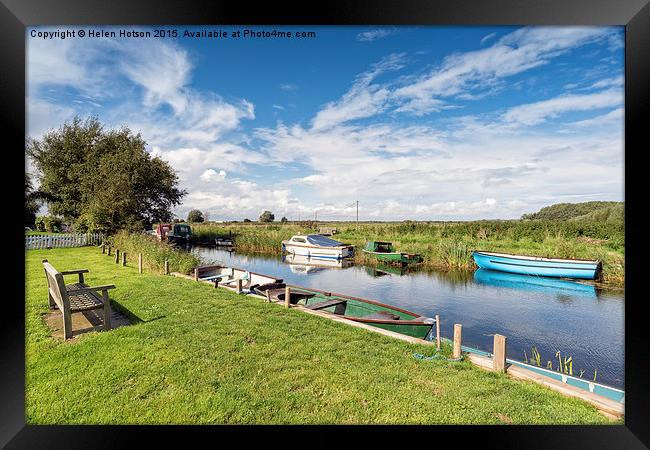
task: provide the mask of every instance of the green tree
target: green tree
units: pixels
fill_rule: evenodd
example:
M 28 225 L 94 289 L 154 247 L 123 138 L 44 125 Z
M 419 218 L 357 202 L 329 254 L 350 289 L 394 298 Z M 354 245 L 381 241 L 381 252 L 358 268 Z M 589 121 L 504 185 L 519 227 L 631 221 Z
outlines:
M 282 224 L 286 224 L 288 221 L 288 219 L 287 218 L 283 216 L 280 221 Z
M 153 223 L 170 221 L 173 217 L 172 207 L 179 204 L 186 191 L 178 189 L 178 177 L 172 168 L 158 157 L 152 157 L 145 149 L 146 144 L 139 134 L 135 135 L 126 127 L 116 130 L 105 130 L 96 118 L 90 118 L 83 121 L 76 116 L 71 122 L 67 122 L 58 130 L 46 133 L 41 140 L 27 139 L 27 153 L 40 173 L 40 191 L 47 197 L 48 209 L 51 214 L 63 217 L 69 223 L 74 223 L 78 230 L 113 232 L 120 229 L 140 230 L 144 228 L 150 228 Z
M 259 217 L 259 222 L 269 223 L 274 221 L 274 216 L 271 211 L 265 210 Z
M 191 210 L 188 214 L 187 221 L 191 223 L 197 223 L 204 222 L 204 219 L 203 214 L 200 210 L 194 209 L 195 210 Z

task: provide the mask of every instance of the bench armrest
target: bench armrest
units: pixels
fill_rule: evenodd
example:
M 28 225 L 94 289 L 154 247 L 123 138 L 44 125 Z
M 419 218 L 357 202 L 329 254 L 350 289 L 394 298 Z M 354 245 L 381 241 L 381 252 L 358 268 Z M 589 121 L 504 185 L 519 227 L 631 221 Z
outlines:
M 79 269 L 75 270 L 71 270 L 59 272 L 63 275 L 68 275 L 84 273 L 89 273 L 89 270 L 87 269 Z

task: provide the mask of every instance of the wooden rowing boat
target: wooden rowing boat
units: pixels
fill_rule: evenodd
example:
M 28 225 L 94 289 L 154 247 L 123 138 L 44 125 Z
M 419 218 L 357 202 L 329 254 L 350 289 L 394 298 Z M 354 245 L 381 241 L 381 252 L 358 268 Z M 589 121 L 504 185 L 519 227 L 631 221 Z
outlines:
M 370 300 L 308 288 L 295 286 L 290 286 L 290 303 L 302 306 L 312 310 L 318 310 L 340 316 L 352 321 L 358 322 L 410 336 L 422 339 L 426 338 L 435 323 L 435 320 L 403 309 Z M 251 287 L 252 291 L 267 297 L 267 290 L 272 301 L 284 303 L 286 283 L 275 283 Z
M 598 260 L 586 260 L 551 258 L 547 258 L 535 256 L 517 255 L 503 253 L 480 251 L 473 251 L 473 257 L 479 268 L 526 275 L 587 279 L 596 279 L 600 277 L 602 272 L 602 263 Z
M 423 261 L 422 256 L 418 254 L 401 252 L 395 251 L 391 242 L 375 241 L 368 241 L 365 245 L 362 251 L 378 260 L 392 264 L 396 264 L 403 265 L 419 263 Z

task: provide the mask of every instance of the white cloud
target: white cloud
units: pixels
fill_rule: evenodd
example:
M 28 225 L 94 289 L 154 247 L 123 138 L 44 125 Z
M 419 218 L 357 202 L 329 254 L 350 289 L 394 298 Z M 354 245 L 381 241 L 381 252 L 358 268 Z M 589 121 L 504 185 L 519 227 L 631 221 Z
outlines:
M 388 107 L 387 102 L 390 92 L 388 88 L 372 83 L 375 78 L 385 72 L 398 70 L 404 66 L 405 59 L 403 54 L 392 54 L 373 65 L 370 70 L 359 75 L 350 89 L 337 101 L 328 103 L 325 107 L 318 112 L 313 121 L 313 127 L 317 129 L 329 127 L 352 120 L 373 116 L 382 112 Z
M 394 33 L 396 31 L 393 29 L 376 29 L 357 34 L 357 40 L 363 42 L 371 42 L 376 40 L 382 38 L 386 37 Z
M 543 122 L 549 118 L 555 118 L 564 113 L 572 111 L 585 111 L 622 105 L 623 101 L 623 91 L 619 88 L 590 94 L 581 95 L 571 94 L 563 95 L 550 99 L 532 103 L 521 105 L 511 108 L 503 114 L 503 120 L 508 123 L 527 125 L 534 125 Z
M 601 28 L 589 27 L 531 27 L 517 30 L 505 36 L 488 48 L 469 52 L 453 54 L 445 58 L 442 63 L 427 74 L 414 82 L 395 90 L 394 95 L 404 103 L 397 111 L 423 114 L 439 110 L 442 99 L 475 90 L 483 90 L 486 86 L 491 88 L 503 78 L 508 77 L 547 63 L 550 59 L 578 46 L 603 38 L 608 33 Z

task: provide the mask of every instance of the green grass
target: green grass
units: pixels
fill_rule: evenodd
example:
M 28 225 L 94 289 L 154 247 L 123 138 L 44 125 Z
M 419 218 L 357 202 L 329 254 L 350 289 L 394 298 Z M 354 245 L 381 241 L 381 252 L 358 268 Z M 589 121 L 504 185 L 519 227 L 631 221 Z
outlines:
M 440 222 L 428 223 L 417 222 L 375 223 L 362 223 L 358 226 L 354 223 L 324 223 L 311 227 L 307 224 L 288 223 L 284 225 L 276 224 L 194 224 L 193 231 L 195 239 L 208 241 L 219 235 L 233 234 L 238 250 L 279 254 L 281 241 L 299 233 L 317 232 L 318 226 L 332 225 L 339 231 L 333 238 L 356 246 L 355 263 L 371 265 L 376 264 L 376 260 L 360 251 L 367 240 L 391 241 L 396 249 L 400 251 L 419 253 L 425 258 L 420 267 L 428 268 L 445 269 L 459 268 L 470 269 L 476 268 L 471 255 L 473 250 L 499 251 L 559 258 L 596 259 L 603 261 L 603 273 L 605 281 L 617 284 L 623 284 L 625 271 L 624 238 L 624 226 L 621 222 L 575 221 L 513 221 Z
M 26 251 L 26 420 L 28 424 L 132 424 L 311 423 L 546 424 L 602 424 L 611 422 L 584 401 L 565 397 L 538 384 L 512 380 L 503 375 L 484 371 L 467 362 L 419 361 L 413 357 L 414 351 L 430 355 L 433 348 L 408 343 L 315 316 L 184 279 L 150 273 L 138 274 L 133 261 L 123 268 L 95 247 Z M 47 312 L 47 291 L 41 261 L 45 257 L 59 270 L 89 268 L 86 282 L 92 285 L 112 283 L 118 287 L 110 292 L 115 307 L 138 319 L 134 324 L 106 332 L 87 333 L 65 343 L 51 338 L 41 316 Z

